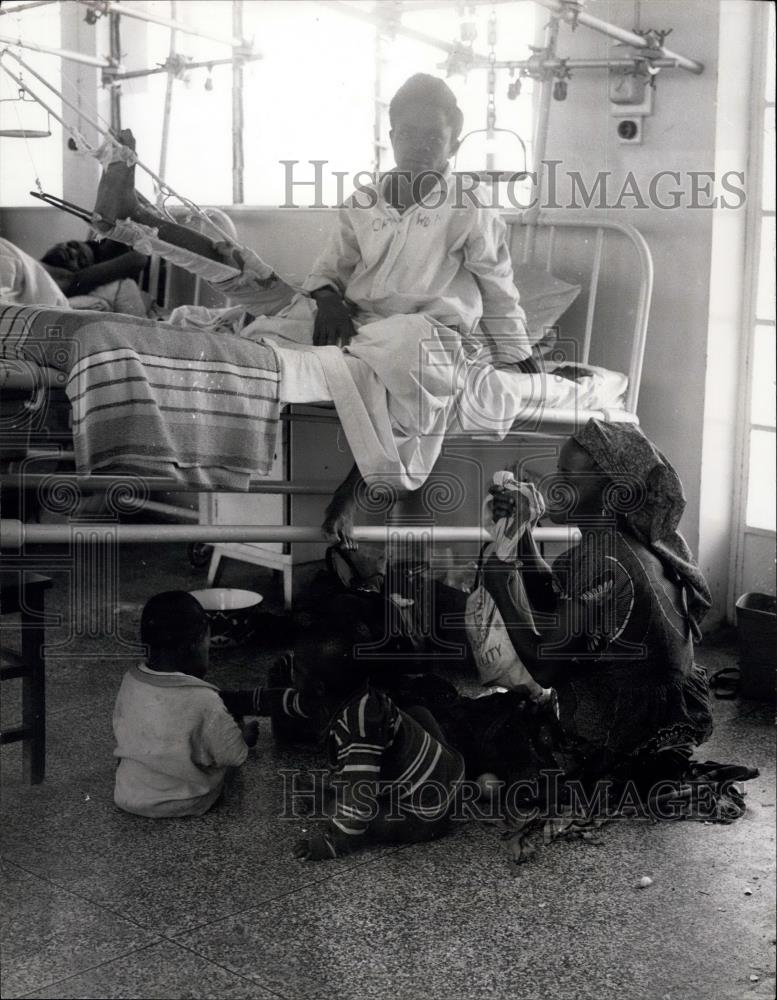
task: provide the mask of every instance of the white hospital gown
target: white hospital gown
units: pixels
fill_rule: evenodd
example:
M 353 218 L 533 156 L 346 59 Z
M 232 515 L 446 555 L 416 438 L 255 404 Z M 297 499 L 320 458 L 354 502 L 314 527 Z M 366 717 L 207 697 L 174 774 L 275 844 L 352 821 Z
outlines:
M 358 308 L 361 321 L 420 313 L 441 324 L 458 330 L 465 339 L 480 339 L 478 327 L 493 350 L 495 340 L 506 363 L 522 360 L 531 355 L 531 346 L 513 277 L 505 223 L 496 211 L 475 202 L 473 193 L 462 194 L 449 174 L 434 186 L 422 204 L 414 205 L 401 214 L 387 202 L 381 190 L 372 187 L 355 193 L 338 212 L 337 228 L 302 287 L 309 292 L 331 284 Z
M 281 398 L 286 403 L 333 399 L 355 459 L 365 480 L 390 480 L 403 489 L 417 489 L 431 473 L 452 419 L 463 432 L 503 436 L 511 425 L 522 394 L 493 383 L 506 369 L 531 356 L 531 346 L 513 277 L 505 225 L 498 213 L 463 195 L 448 176 L 431 189 L 424 201 L 401 214 L 374 188 L 361 189 L 339 211 L 334 233 L 298 294 L 265 264 L 261 274 L 248 267 L 223 281 L 211 282 L 231 300 L 257 317 L 240 330 L 241 337 L 273 343 L 281 369 Z M 355 306 L 354 326 L 359 333 L 346 348 L 312 346 L 317 306 L 309 293 L 332 285 Z M 472 384 L 471 373 L 484 372 L 484 365 L 494 377 Z M 480 403 L 473 423 L 472 401 Z M 499 427 L 492 426 L 494 413 L 499 416 Z
M 530 356 L 531 346 L 513 278 L 504 222 L 496 212 L 464 196 L 458 200 L 455 184 L 444 181 L 429 192 L 424 202 L 400 214 L 374 187 L 357 192 L 339 211 L 336 229 L 292 304 L 274 314 L 259 315 L 260 302 L 249 304 L 247 298 L 240 299 L 258 318 L 240 332 L 251 339 L 271 338 L 279 353 L 284 401 L 295 402 L 313 398 L 333 399 L 362 477 L 388 479 L 403 489 L 418 489 L 432 471 L 451 420 L 456 419 L 466 433 L 474 430 L 467 410 L 457 406 L 463 391 L 469 402 L 485 393 L 488 413 L 501 412 L 507 403 L 511 418 L 521 398 L 514 393 L 495 392 L 481 380 L 476 393 L 469 391 L 468 374 L 487 366 L 496 375 Z M 335 288 L 357 308 L 353 323 L 359 333 L 343 351 L 335 347 L 314 348 L 316 358 L 291 358 L 287 348 L 311 349 L 316 307 L 309 293 L 327 285 Z M 311 395 L 316 368 L 323 377 L 323 393 Z M 477 420 L 476 432 L 494 433 Z M 221 286 L 235 300 L 232 289 Z

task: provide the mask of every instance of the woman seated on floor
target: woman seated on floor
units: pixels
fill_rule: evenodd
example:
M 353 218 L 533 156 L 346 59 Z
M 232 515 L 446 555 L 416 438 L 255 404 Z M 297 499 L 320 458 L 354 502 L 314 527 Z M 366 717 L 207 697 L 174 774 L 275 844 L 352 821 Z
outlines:
M 699 623 L 710 605 L 709 589 L 682 536 L 676 530 L 686 502 L 676 471 L 636 426 L 591 421 L 560 449 L 557 480 L 546 494 L 564 499 L 564 511 L 550 511 L 554 521 L 568 521 L 580 527 L 583 540 L 556 560 L 552 569 L 543 561 L 528 529 L 522 534 L 516 567 L 491 556 L 484 566 L 483 582 L 498 606 L 517 654 L 539 684 L 556 688 L 569 765 L 583 779 L 632 779 L 646 789 L 659 780 L 682 778 L 687 772 L 692 749 L 709 738 L 712 728 L 706 673 L 694 663 L 693 642 L 700 637 Z M 513 516 L 527 524 L 531 516 L 520 494 L 493 491 L 493 520 Z

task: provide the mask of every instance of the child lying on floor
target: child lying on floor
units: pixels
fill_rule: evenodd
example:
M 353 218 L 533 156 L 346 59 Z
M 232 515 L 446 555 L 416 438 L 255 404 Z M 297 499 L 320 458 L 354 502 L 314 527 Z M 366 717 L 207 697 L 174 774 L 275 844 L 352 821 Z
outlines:
M 365 679 L 364 665 L 354 658 L 352 644 L 330 628 L 312 631 L 292 662 L 293 688 L 258 688 L 252 691 L 221 692 L 226 705 L 235 715 L 278 715 L 314 721 L 325 735 L 335 794 L 334 812 L 324 829 L 297 842 L 294 856 L 306 860 L 322 860 L 343 855 L 370 840 L 374 842 L 411 843 L 429 840 L 445 832 L 457 787 L 465 775 L 463 757 L 448 745 L 433 715 L 421 706 L 401 710 L 386 694 L 371 687 Z
M 113 726 L 117 744 L 114 754 L 119 760 L 115 781 L 114 802 L 124 811 L 147 817 L 176 817 L 204 814 L 221 795 L 228 767 L 241 765 L 246 759 L 248 747 L 256 744 L 258 724 L 254 722 L 242 730 L 225 708 L 216 688 L 204 681 L 209 659 L 209 624 L 205 612 L 193 596 L 183 591 L 170 591 L 153 596 L 144 607 L 141 620 L 141 640 L 148 648 L 148 658 L 125 673 L 115 704 Z

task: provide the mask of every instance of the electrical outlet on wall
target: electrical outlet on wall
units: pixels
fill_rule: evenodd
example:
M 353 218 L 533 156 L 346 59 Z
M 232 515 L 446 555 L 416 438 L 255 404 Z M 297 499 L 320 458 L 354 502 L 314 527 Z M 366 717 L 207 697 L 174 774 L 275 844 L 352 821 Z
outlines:
M 621 144 L 633 145 L 642 143 L 643 129 L 643 118 L 640 116 L 616 119 L 616 132 L 618 140 Z
M 616 135 L 621 144 L 635 145 L 642 143 L 645 117 L 653 113 L 653 89 L 645 77 L 617 70 L 610 70 L 610 112 L 615 120 Z

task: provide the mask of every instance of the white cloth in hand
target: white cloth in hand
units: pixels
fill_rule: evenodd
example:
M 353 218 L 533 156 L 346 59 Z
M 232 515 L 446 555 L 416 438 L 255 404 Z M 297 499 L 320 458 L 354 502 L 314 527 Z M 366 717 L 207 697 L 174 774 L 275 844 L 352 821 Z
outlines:
M 493 486 L 515 495 L 515 511 L 510 517 L 493 520 L 493 497 L 490 493 L 484 501 L 482 516 L 483 526 L 495 543 L 495 554 L 502 562 L 515 562 L 518 544 L 527 529 L 533 526 L 545 512 L 545 503 L 537 488 L 531 482 L 518 482 L 510 471 L 500 470 L 493 474 Z M 521 496 L 527 503 L 520 503 Z M 528 517 L 526 510 L 528 506 Z

